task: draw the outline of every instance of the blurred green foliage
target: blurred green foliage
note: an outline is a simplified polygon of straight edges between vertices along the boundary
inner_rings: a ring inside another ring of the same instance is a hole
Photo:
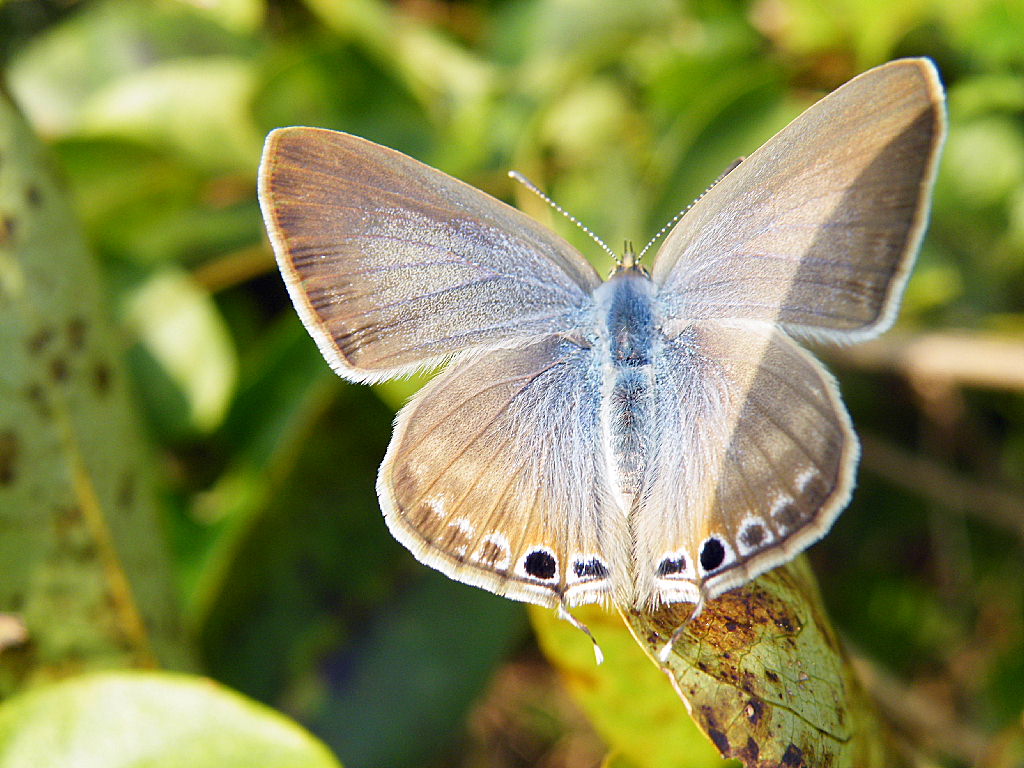
[[[182,768],[250,768],[256,764],[264,768],[341,768],[329,749],[277,712],[208,681],[173,673],[119,671],[84,674],[20,694],[0,707],[0,763],[7,768],[37,768],[41,766],[61,766],[117,768]]]
[[[911,338],[953,328],[1009,341],[1024,359],[1024,3],[1020,0],[824,0],[630,0],[403,0],[8,0],[0,3],[0,53],[4,86],[48,145],[97,257],[159,485],[178,589],[202,670],[238,690],[284,710],[312,728],[349,766],[580,764],[595,740],[588,727],[545,699],[508,711],[494,701],[523,701],[501,670],[507,664],[542,666],[522,607],[429,573],[388,536],[372,488],[395,408],[415,388],[410,382],[361,389],[340,382],[321,359],[288,303],[264,235],[255,196],[255,175],[263,135],[276,126],[302,124],[345,130],[398,149],[520,206],[559,231],[604,269],[611,265],[586,237],[506,179],[509,167],[525,173],[611,244],[645,241],[722,172],[827,91],[872,65],[906,54],[932,56],[949,89],[950,134],[938,181],[932,223],[895,332]],[[893,364],[865,367],[838,353],[831,359],[866,450],[855,500],[812,556],[837,627],[855,650],[865,679],[909,751],[936,765],[1019,766],[1024,687],[1024,384],[968,376],[938,349],[922,375]]]

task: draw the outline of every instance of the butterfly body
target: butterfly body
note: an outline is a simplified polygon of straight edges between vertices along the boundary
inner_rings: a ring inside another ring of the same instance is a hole
[[[658,324],[655,289],[649,277],[638,269],[629,268],[618,271],[595,291],[595,329],[589,334],[593,337],[592,352],[602,372],[602,450],[620,510],[627,514],[642,489],[643,475],[651,445],[650,437],[655,365],[661,353],[661,339]]]
[[[300,317],[333,368],[348,380],[370,382],[448,363],[401,411],[376,486],[388,528],[417,558],[454,578],[521,601],[560,607],[600,601],[640,610],[664,603],[710,599],[793,557],[825,533],[850,497],[859,448],[833,378],[796,340],[850,343],[875,336],[891,324],[924,229],[944,124],[942,87],[930,61],[909,58],[869,70],[816,104],[721,179],[682,217],[663,243],[648,273],[628,251],[613,277],[603,283],[591,265],[563,239],[515,209],[402,154],[347,134],[308,128],[282,128],[269,135],[260,174],[260,202],[283,277]]]

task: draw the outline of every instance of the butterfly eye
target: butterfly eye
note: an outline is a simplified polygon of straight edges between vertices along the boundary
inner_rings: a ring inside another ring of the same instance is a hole
[[[706,540],[701,548],[700,557],[700,565],[704,572],[709,573],[714,571],[722,566],[729,559],[730,553],[725,543],[721,538],[715,536]]]
[[[465,557],[470,544],[474,531],[473,525],[466,518],[458,518],[448,524],[447,529],[448,546],[453,550],[458,557]]]
[[[508,569],[510,562],[510,548],[506,536],[496,533],[486,535],[474,556],[477,562],[500,571],[504,571]]]
[[[795,506],[794,499],[788,496],[783,495],[778,498],[771,511],[771,518],[781,533],[785,533],[799,525],[801,514],[799,509]]]
[[[534,550],[527,555],[523,562],[523,568],[527,575],[540,579],[547,580],[554,578],[557,572],[557,562],[554,556],[550,552],[543,550]]]
[[[657,569],[657,576],[664,577],[682,573],[686,570],[686,558],[682,554],[674,557],[668,557],[662,560]]]
[[[576,560],[573,565],[573,570],[577,578],[582,579],[601,579],[609,577],[609,571],[607,567],[600,559],[594,557],[586,560]]]
[[[771,532],[765,525],[763,520],[757,517],[753,517],[745,520],[738,538],[739,547],[741,554],[746,555],[771,542],[773,538]]]

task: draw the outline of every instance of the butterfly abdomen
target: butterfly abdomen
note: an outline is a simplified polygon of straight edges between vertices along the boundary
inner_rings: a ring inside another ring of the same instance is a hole
[[[623,502],[624,511],[628,511],[639,490],[646,466],[652,411],[652,389],[653,383],[652,360],[657,351],[657,334],[653,303],[653,285],[648,277],[636,269],[625,269],[618,272],[595,292],[598,314],[597,323],[598,331],[595,351],[601,360],[604,382],[602,394],[602,419],[606,457]]]

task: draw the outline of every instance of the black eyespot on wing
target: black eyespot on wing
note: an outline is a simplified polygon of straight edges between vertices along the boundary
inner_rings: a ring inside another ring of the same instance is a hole
[[[531,552],[525,559],[524,564],[524,569],[527,574],[536,578],[547,580],[553,578],[556,572],[557,568],[556,560],[550,553],[540,550]]]
[[[666,558],[658,565],[657,574],[660,578],[680,573],[684,571],[686,567],[686,558],[680,555],[678,558]]]
[[[508,551],[499,544],[493,541],[484,541],[478,550],[476,559],[482,564],[500,571],[506,571],[508,564]]]
[[[793,503],[789,503],[773,513],[773,519],[783,527],[784,531],[790,531],[798,527],[803,516],[799,508]]]
[[[709,538],[703,545],[700,555],[700,563],[705,572],[709,572],[713,571],[722,565],[726,556],[726,552],[722,543],[716,538]]]
[[[765,539],[766,533],[764,526],[758,523],[751,523],[744,528],[740,534],[740,541],[743,546],[749,549],[754,549],[761,545]]]
[[[579,578],[585,578],[602,579],[608,577],[609,571],[603,562],[596,558],[585,561],[578,560],[574,562],[574,573]]]

